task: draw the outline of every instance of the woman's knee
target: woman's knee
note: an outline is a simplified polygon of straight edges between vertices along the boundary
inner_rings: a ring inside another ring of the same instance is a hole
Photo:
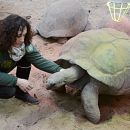
[[[16,89],[14,86],[12,89],[11,87],[11,89],[7,94],[7,98],[12,98],[14,95],[15,97]]]
[[[0,98],[4,99],[8,99],[13,97],[14,95],[15,97],[16,89],[17,88],[10,86],[5,86],[1,87],[0,85]]]

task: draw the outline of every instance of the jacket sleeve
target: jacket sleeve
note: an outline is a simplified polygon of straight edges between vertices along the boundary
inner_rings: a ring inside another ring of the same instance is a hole
[[[15,86],[17,81],[17,77],[15,77],[11,75],[7,74],[9,73],[0,72],[0,85],[7,86]]]
[[[41,55],[31,43],[30,45],[26,47],[26,59],[37,68],[43,71],[50,73],[54,73],[60,71],[61,67],[55,63],[51,61],[46,59],[42,56]]]

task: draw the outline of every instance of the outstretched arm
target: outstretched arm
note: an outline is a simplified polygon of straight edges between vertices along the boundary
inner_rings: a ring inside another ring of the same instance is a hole
[[[52,61],[51,61],[47,59],[42,56],[41,55],[36,49],[35,46],[34,48],[32,44],[28,46],[27,45],[26,50],[27,52],[25,56],[26,56],[27,60],[37,68],[46,72],[50,73],[54,73],[59,71],[61,71],[59,70],[63,68],[61,67],[57,64]]]

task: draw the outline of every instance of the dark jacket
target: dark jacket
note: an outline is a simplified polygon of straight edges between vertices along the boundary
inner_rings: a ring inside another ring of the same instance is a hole
[[[29,46],[26,46],[26,50],[25,57],[27,60],[28,61],[32,64],[37,68],[43,71],[45,71],[49,73],[53,73],[58,72],[61,68],[60,66],[55,63],[48,60],[41,56],[41,55],[31,43]],[[14,61],[9,57],[9,53],[7,52],[0,52],[0,85],[11,86],[12,86],[16,85],[17,77],[13,76],[8,74],[10,71],[16,67],[16,63],[18,63]]]

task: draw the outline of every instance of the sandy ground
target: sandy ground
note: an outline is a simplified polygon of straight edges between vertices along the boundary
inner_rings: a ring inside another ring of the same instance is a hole
[[[100,124],[95,125],[88,121],[85,117],[83,108],[79,97],[74,96],[71,94],[58,94],[54,92],[48,91],[45,88],[44,82],[46,78],[45,75],[46,73],[39,70],[33,67],[32,68],[30,79],[36,86],[35,90],[40,100],[40,105],[35,105],[27,104],[14,98],[7,100],[0,100],[0,130],[105,130],[130,130],[130,96],[116,96],[118,97],[110,96],[102,96],[99,101],[99,104],[101,112],[101,120]],[[15,13],[25,17],[27,16],[31,16],[30,20],[33,28],[35,28],[41,17],[43,12],[47,6],[57,0],[0,0],[0,18],[3,18],[7,14],[11,13]],[[36,46],[43,56],[51,60],[55,60],[57,58],[62,45],[54,42],[50,44],[49,42],[42,39],[37,35],[33,37],[33,44]],[[89,18],[94,28],[96,28],[96,24],[100,20],[100,16],[104,15],[107,11],[105,5],[106,0],[97,0],[95,3],[94,0],[88,1],[90,0],[80,0],[87,11],[87,9],[91,10],[91,14]],[[14,69],[11,73],[15,73]]]

